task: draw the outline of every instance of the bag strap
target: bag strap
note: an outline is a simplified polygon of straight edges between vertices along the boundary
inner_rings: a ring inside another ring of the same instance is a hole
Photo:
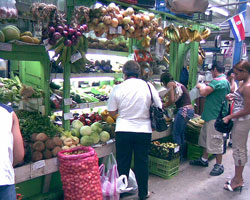
[[[223,117],[222,112],[223,112],[223,108],[225,103],[225,101],[223,101],[221,107],[219,115],[222,117]]]
[[[151,104],[154,103],[154,102],[151,89],[148,83],[146,82],[150,91],[151,97]]]

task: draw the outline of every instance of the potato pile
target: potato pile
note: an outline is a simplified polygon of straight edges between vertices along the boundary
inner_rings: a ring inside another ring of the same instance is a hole
[[[55,136],[51,138],[49,137],[44,133],[35,133],[33,134],[31,139],[33,143],[31,148],[32,150],[32,161],[35,162],[44,159],[48,159],[57,156],[57,153],[62,150],[62,147],[63,143],[60,137]]]

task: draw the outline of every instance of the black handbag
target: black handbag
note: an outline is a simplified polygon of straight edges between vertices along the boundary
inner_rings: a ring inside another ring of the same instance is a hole
[[[216,130],[222,133],[230,133],[231,130],[233,126],[233,121],[231,120],[230,119],[228,123],[224,123],[223,118],[226,116],[223,116],[222,111],[223,113],[223,109],[225,102],[225,100],[222,104],[220,112],[215,122],[214,126]]]
[[[156,130],[156,131],[160,132],[164,131],[168,129],[168,126],[166,122],[165,117],[166,114],[164,110],[156,106],[154,102],[151,89],[148,83],[147,84],[148,86],[150,91],[151,97],[150,113],[151,125],[152,129]]]

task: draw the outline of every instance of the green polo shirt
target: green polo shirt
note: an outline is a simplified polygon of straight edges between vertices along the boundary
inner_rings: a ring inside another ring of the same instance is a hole
[[[207,96],[205,100],[204,110],[203,111],[202,116],[201,116],[204,121],[208,121],[216,119],[218,116],[221,108],[222,102],[226,100],[226,95],[229,94],[230,90],[230,85],[226,78],[227,77],[223,74],[224,75],[220,75],[213,79],[208,85],[214,89],[214,91]],[[227,103],[225,103],[223,109],[223,114],[227,114],[228,110],[228,108]]]

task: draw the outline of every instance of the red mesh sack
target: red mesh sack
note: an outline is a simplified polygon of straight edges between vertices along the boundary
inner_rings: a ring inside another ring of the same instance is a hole
[[[61,180],[63,185],[64,195],[64,200],[102,200],[102,194],[100,178],[98,162],[98,158],[95,150],[91,147],[87,147],[81,146],[83,147],[78,147],[67,150],[60,151],[58,154],[59,164],[59,169],[61,176]]]

